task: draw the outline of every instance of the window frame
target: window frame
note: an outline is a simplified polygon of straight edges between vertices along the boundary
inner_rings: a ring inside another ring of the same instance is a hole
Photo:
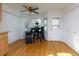
[[[52,29],[55,30],[61,29],[60,28],[60,18],[53,18],[52,21]],[[53,20],[58,20],[59,24],[58,22],[58,25],[53,25]],[[53,27],[58,27],[56,28]]]

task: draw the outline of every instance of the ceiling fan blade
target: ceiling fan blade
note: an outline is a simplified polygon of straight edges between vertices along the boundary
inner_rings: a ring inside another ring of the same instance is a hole
[[[21,10],[21,12],[24,12],[29,10]]]
[[[29,9],[24,5],[22,6],[27,9]]]
[[[39,13],[35,11],[31,11],[37,14],[39,14]]]
[[[34,8],[31,10],[38,10],[40,8],[36,7],[38,8]]]

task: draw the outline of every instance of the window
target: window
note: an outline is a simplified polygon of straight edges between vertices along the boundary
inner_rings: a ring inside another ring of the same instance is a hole
[[[59,29],[60,25],[60,19],[58,18],[56,18],[52,20],[52,29]]]
[[[36,24],[34,23],[39,23],[40,26],[41,24],[41,19],[34,19],[33,22],[34,27]]]
[[[44,26],[46,26],[44,28],[46,32],[47,30],[47,20],[45,18],[44,22]]]
[[[44,20],[45,24],[46,26],[47,24],[47,20]]]

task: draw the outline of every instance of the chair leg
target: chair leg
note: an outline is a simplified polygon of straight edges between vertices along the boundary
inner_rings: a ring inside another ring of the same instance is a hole
[[[32,39],[33,45],[35,42],[35,37],[33,37]]]

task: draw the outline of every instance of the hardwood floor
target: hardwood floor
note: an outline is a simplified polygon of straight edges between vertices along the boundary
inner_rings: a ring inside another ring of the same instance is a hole
[[[76,52],[72,50],[69,46],[62,42],[58,41],[44,41],[40,43],[30,44],[25,44],[24,40],[20,40],[18,41],[17,41],[9,45],[9,51],[7,55],[8,56],[79,56]]]

